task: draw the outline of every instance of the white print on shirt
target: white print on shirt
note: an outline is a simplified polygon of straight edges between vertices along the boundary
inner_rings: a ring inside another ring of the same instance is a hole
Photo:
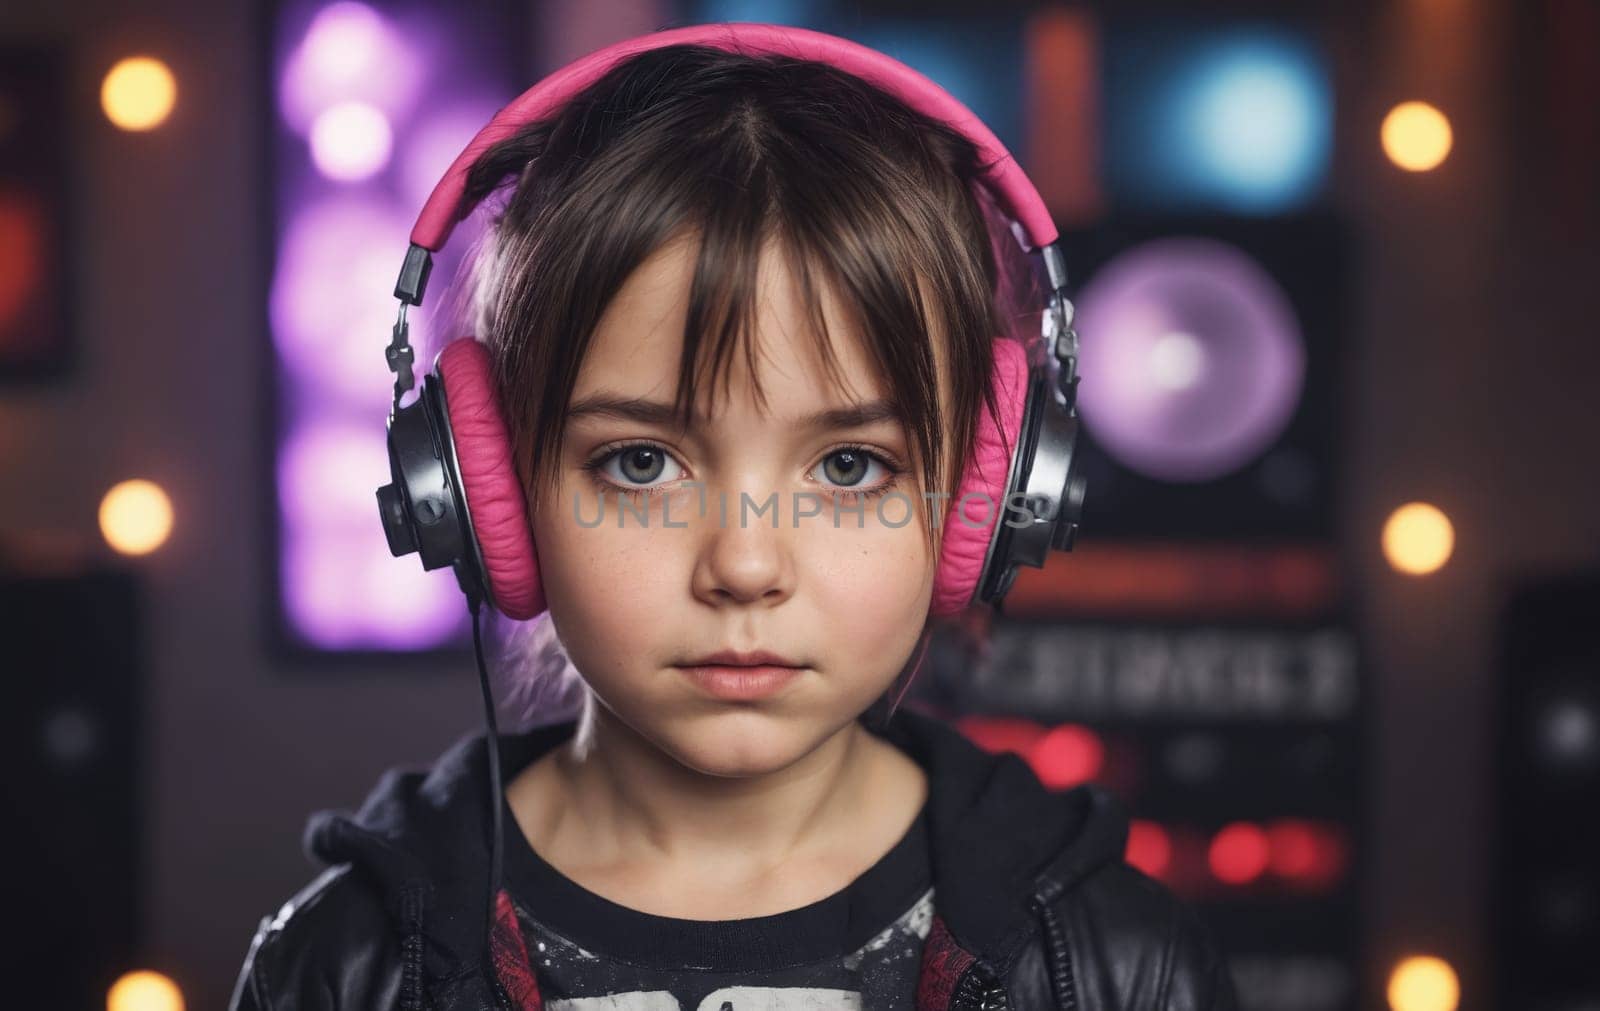
[[[718,987],[693,1006],[683,1004],[671,991],[658,987],[614,992],[597,996],[567,997],[545,997],[547,1011],[862,1011],[868,996],[859,990],[827,986],[764,986],[751,984]],[[914,938],[925,941],[930,933],[934,914],[933,890],[930,886],[911,907],[854,952],[840,958],[836,964],[848,973],[857,973],[869,962],[881,973],[883,966],[917,958],[921,946],[909,942]],[[536,942],[534,965],[550,966],[553,960],[565,960],[569,967],[598,959],[596,955],[538,927],[554,943]],[[871,999],[884,1010],[892,1006],[881,993]],[[614,967],[600,958],[604,973],[611,976]],[[886,998],[894,1006],[900,1006],[899,996]]]
[[[706,996],[695,1011],[858,1011],[862,1006],[860,993],[835,989],[750,987],[737,986],[720,989]],[[548,1003],[552,1011],[682,1011],[679,1002],[665,991],[649,991],[592,998],[558,999]]]
[[[892,924],[881,931],[855,952],[843,958],[843,967],[852,971],[858,969],[865,955],[880,949],[899,936],[909,932],[925,941],[931,929],[934,907],[931,888],[904,914]]]

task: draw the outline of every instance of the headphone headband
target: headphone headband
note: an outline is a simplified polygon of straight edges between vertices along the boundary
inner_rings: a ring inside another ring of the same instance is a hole
[[[786,56],[826,63],[861,78],[904,101],[909,107],[958,129],[977,146],[989,180],[1007,213],[1024,229],[1030,249],[1048,248],[1059,236],[1043,200],[1016,161],[989,128],[962,103],[925,76],[893,58],[843,38],[801,28],[752,23],[698,25],[668,30],[619,42],[581,58],[552,73],[501,109],[458,155],[427,200],[410,235],[411,244],[436,253],[446,243],[457,223],[474,209],[462,204],[468,170],[486,149],[552,113],[623,60],[643,52],[678,44],[697,44],[735,52]]]

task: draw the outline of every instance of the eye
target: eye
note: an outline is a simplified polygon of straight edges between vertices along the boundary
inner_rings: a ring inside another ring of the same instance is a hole
[[[892,478],[895,472],[883,457],[863,447],[847,446],[832,451],[817,465],[825,481],[835,484],[847,490],[870,490]],[[879,475],[874,480],[868,480],[875,466]]]
[[[610,450],[587,464],[587,468],[597,472],[611,483],[626,489],[652,487],[669,467],[681,469],[665,450],[658,445],[649,443],[635,443]],[[682,474],[672,474],[666,481],[676,480]]]

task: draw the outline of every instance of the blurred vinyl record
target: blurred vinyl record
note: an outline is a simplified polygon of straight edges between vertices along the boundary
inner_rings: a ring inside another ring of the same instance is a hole
[[[1068,233],[1065,245],[1079,311],[1083,379],[1080,392],[1088,496],[1083,530],[1098,539],[1329,542],[1334,534],[1337,408],[1344,359],[1353,337],[1345,329],[1347,259],[1342,227],[1332,215],[1320,213],[1271,218],[1114,216],[1101,225]]]

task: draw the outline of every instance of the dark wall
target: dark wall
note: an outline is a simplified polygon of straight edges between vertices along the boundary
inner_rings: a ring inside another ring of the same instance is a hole
[[[60,40],[70,47],[75,106],[72,184],[81,227],[72,253],[82,365],[67,382],[0,393],[0,529],[33,544],[96,543],[95,509],[106,487],[130,475],[155,478],[174,496],[178,523],[170,544],[143,563],[150,587],[144,761],[150,777],[142,887],[150,964],[178,978],[194,1007],[222,1007],[255,923],[309,878],[298,835],[310,809],[356,803],[385,765],[429,759],[479,718],[470,663],[428,674],[375,668],[329,674],[270,661],[261,624],[268,584],[258,533],[272,501],[256,457],[265,421],[258,364],[266,280],[259,207],[264,183],[259,15],[250,5],[178,0],[131,5],[85,2],[0,6],[0,36]],[[1517,117],[1507,51],[1513,5],[1411,0],[1374,9],[1341,73],[1368,82],[1364,92],[1340,96],[1339,197],[1361,229],[1343,450],[1348,484],[1338,491],[1344,539],[1358,563],[1377,697],[1368,914],[1375,977],[1397,956],[1418,948],[1440,953],[1460,967],[1470,1008],[1489,955],[1485,920],[1491,671],[1500,580],[1504,574],[1595,561],[1600,553],[1600,497],[1591,461],[1600,421],[1592,239],[1555,245],[1530,220],[1537,196],[1513,185],[1516,152],[1506,140]],[[119,133],[98,114],[98,80],[115,59],[143,49],[163,57],[178,74],[181,96],[172,122],[150,136]],[[1440,104],[1454,119],[1457,147],[1443,169],[1419,178],[1390,169],[1377,146],[1377,124],[1391,103],[1415,96]],[[1421,581],[1390,572],[1377,547],[1387,511],[1416,497],[1437,503],[1456,522],[1457,552],[1444,571]]]
[[[147,4],[0,4],[0,33],[12,38],[57,39],[69,46],[76,115],[70,131],[80,232],[71,256],[78,294],[80,369],[60,385],[0,392],[0,529],[36,545],[97,541],[96,512],[103,491],[128,476],[148,476],[169,490],[177,516],[172,540],[145,561],[147,678],[142,759],[148,775],[142,891],[147,962],[178,980],[192,1008],[223,1008],[256,923],[312,877],[298,838],[310,809],[357,804],[386,764],[430,759],[479,719],[475,676],[469,661],[458,670],[400,674],[377,667],[328,675],[276,665],[267,656],[261,619],[267,582],[259,532],[272,500],[256,462],[264,418],[258,347],[264,338],[260,203],[264,180],[257,16],[250,5],[174,0]],[[115,130],[98,111],[99,80],[115,60],[136,51],[154,52],[173,68],[181,89],[172,120],[160,131],[141,136]]]

